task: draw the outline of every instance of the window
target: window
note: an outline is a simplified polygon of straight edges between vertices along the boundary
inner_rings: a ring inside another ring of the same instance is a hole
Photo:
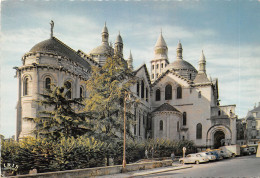
[[[23,85],[23,92],[24,96],[28,95],[29,91],[29,79],[27,76],[24,80]]]
[[[219,117],[221,115],[221,111],[219,109],[218,114]]]
[[[163,122],[164,121],[160,120],[160,130],[163,130]]]
[[[156,77],[157,79],[159,75],[159,74],[157,72]]]
[[[169,83],[165,88],[165,100],[171,100],[172,98],[172,87]]]
[[[66,94],[65,94],[68,99],[71,99],[72,97],[72,86],[71,82],[67,81],[68,82],[64,82],[66,83],[64,84],[67,91],[66,90]]]
[[[198,123],[196,127],[196,138],[198,139],[202,139],[202,127],[201,123]]]
[[[181,99],[182,97],[182,89],[179,85],[179,87],[177,87],[177,99]]]
[[[187,115],[186,112],[183,112],[183,126],[186,126],[187,119]]]
[[[139,96],[139,82],[137,82],[137,89],[136,87],[137,91],[137,95]]]
[[[148,88],[146,88],[146,101],[148,102],[149,93],[148,92]]]
[[[51,80],[48,76],[45,80],[45,89],[48,89],[49,90],[51,86]]]
[[[80,88],[80,98],[83,98],[84,96],[84,90],[82,86]]]
[[[160,93],[161,95],[160,90],[160,89],[157,89],[156,92],[156,101],[160,101],[161,98]]]
[[[163,68],[163,62],[161,65],[161,68]]]
[[[198,94],[198,98],[201,98],[201,91],[199,91]]]
[[[154,69],[154,65],[152,65],[152,69]]]
[[[152,79],[154,79],[154,74],[152,74]]]
[[[142,79],[141,84],[141,98],[144,98],[144,81]]]
[[[189,78],[191,81],[192,77],[192,74],[189,74]]]
[[[157,70],[159,68],[159,64],[157,64],[156,67]]]
[[[185,136],[182,136],[182,140],[184,141],[185,140]]]
[[[179,132],[179,120],[177,123],[177,132]]]

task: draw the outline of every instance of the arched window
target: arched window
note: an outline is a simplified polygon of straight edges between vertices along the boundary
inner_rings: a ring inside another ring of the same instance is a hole
[[[161,65],[161,68],[163,68],[163,62]]]
[[[163,122],[164,121],[160,120],[160,130],[163,130]]]
[[[172,87],[169,83],[165,88],[165,100],[171,100],[172,98]]]
[[[187,115],[186,112],[183,112],[183,126],[186,126],[187,119]]]
[[[161,94],[160,89],[157,89],[156,92],[156,101],[160,101],[161,97]]]
[[[221,115],[221,111],[219,109],[218,114],[219,117]]]
[[[139,85],[139,80],[137,83],[137,89],[136,87],[137,91],[137,95],[139,96],[139,90],[140,86]]]
[[[179,132],[179,120],[177,123],[177,132]]]
[[[141,84],[141,98],[144,98],[144,81],[142,79]]]
[[[179,85],[179,87],[177,87],[177,99],[181,99],[182,97],[182,89]]]
[[[148,102],[149,93],[148,92],[148,88],[146,88],[146,101]]]
[[[67,81],[66,83],[65,81],[65,85],[64,83],[66,90],[66,97],[69,99],[73,98],[72,97],[72,86],[71,82]]]
[[[48,89],[48,91],[51,87],[51,80],[48,76],[45,80],[45,89]]]
[[[192,74],[189,74],[189,78],[191,81],[192,75]]]
[[[80,90],[80,98],[83,98],[84,96],[84,89],[81,85]]]
[[[198,96],[198,98],[201,98],[201,91],[199,91]]]
[[[28,95],[29,93],[29,79],[27,76],[24,80],[23,85],[23,92],[24,96]]]
[[[202,124],[200,123],[198,123],[196,127],[196,137],[197,139],[201,139],[202,137]]]

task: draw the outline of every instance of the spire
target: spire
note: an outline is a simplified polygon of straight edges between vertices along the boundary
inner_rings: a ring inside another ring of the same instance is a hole
[[[122,43],[123,44],[122,38],[120,34],[120,30],[119,33],[116,39],[115,43]]]
[[[177,55],[176,59],[177,57],[177,60],[182,60],[183,59],[182,52],[183,51],[181,42],[179,41],[181,40],[179,40],[176,51]]]
[[[202,51],[199,61],[199,71],[197,72],[202,73],[206,73],[206,61],[205,56],[203,50]]]
[[[54,22],[52,19],[50,23],[51,27],[51,36],[50,34],[51,38],[53,38],[53,34]]]
[[[166,43],[163,37],[162,32],[162,28],[158,38],[154,48],[154,59],[164,59],[168,60],[168,48]]]
[[[133,70],[133,60],[131,51],[130,49],[130,54],[128,60],[127,59],[128,68],[132,70]]]
[[[106,26],[106,21],[104,26],[101,35],[102,33],[102,43],[107,44],[108,44],[108,40],[109,36],[108,30]]]
[[[120,34],[120,30],[119,33],[116,39],[115,43],[115,47],[114,51],[116,52],[113,52],[121,57],[123,57],[123,42],[122,38]]]
[[[155,45],[155,47],[167,47],[167,45],[164,39],[162,33],[162,29],[161,32],[159,36]]]

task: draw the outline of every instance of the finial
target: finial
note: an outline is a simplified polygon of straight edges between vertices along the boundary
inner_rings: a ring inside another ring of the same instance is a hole
[[[51,27],[51,39],[53,37],[53,33],[54,23],[52,19],[50,23]]]

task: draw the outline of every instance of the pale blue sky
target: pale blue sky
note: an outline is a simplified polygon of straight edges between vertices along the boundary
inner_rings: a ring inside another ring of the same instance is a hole
[[[50,20],[55,21],[54,35],[59,39],[75,50],[80,49],[87,53],[101,43],[101,31],[106,21],[110,36],[109,41],[114,42],[119,30],[124,42],[124,55],[126,59],[131,49],[134,60],[134,69],[145,63],[150,67],[149,63],[153,56],[153,49],[161,29],[168,47],[170,63],[174,61],[176,55],[175,50],[179,39],[182,43],[184,59],[198,69],[198,60],[203,48],[207,63],[207,74],[213,78],[219,78],[219,94],[222,105],[237,104],[236,112],[240,118],[245,116],[248,110],[253,108],[254,104],[260,102],[260,20],[260,1],[252,0],[206,1],[207,0],[193,1],[111,1],[31,1],[2,1],[1,6],[1,119],[0,132],[7,137],[15,134],[17,93],[17,81],[14,77],[15,73],[14,66],[21,66],[21,57],[37,43],[50,37]]]

